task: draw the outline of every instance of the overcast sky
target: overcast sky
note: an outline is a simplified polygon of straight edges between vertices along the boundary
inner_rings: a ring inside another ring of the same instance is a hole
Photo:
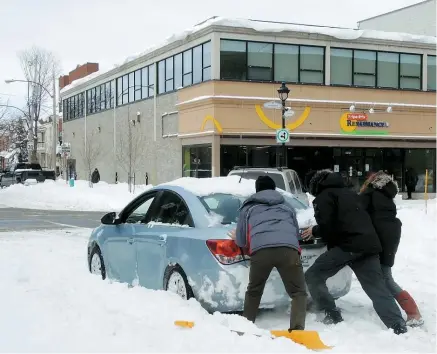
[[[356,28],[357,21],[419,2],[420,0],[290,0],[283,1],[247,0],[114,0],[0,0],[0,101],[10,100],[10,104],[22,107],[27,90],[27,85],[23,83],[5,84],[4,80],[10,78],[20,79],[24,77],[16,54],[21,50],[37,45],[53,52],[60,61],[63,74],[67,73],[78,65],[87,62],[98,62],[103,70],[123,60],[130,55],[142,52],[150,46],[160,42],[174,33],[182,31],[214,15],[221,16]]]

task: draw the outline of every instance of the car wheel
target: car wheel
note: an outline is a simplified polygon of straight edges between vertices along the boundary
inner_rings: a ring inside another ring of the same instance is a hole
[[[188,282],[187,278],[184,272],[180,266],[176,265],[177,266],[169,266],[166,270],[164,276],[164,288],[165,290],[179,295],[182,299],[187,300],[194,297],[192,289]]]
[[[102,255],[99,247],[95,246],[93,249],[89,258],[89,271],[93,274],[100,275],[104,280],[106,277],[106,271]]]

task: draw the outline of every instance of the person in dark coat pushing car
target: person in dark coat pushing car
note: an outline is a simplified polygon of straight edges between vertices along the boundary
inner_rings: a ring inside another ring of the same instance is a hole
[[[398,187],[395,181],[386,173],[380,171],[371,175],[363,185],[360,192],[360,196],[363,206],[369,214],[376,231],[379,237],[382,247],[382,251],[380,254],[380,262],[387,287],[400,306],[407,313],[407,325],[414,326],[423,325],[423,320],[417,305],[412,296],[398,285],[393,278],[391,270],[395,261],[395,256],[397,252],[401,237],[401,231],[402,223],[397,217],[397,208],[394,199],[398,192]]]
[[[323,254],[319,256],[305,274],[308,289],[313,300],[318,308],[325,311],[326,316],[322,322],[326,324],[335,324],[343,321],[342,315],[326,285],[326,281],[344,267],[349,266],[354,272],[363,289],[372,301],[373,306],[383,323],[397,334],[406,333],[407,329],[405,322],[395,301],[386,286],[382,272],[379,257],[382,247],[369,215],[362,206],[360,198],[357,194],[345,187],[341,175],[328,170],[322,170],[315,173],[309,183],[309,192],[315,197],[313,201],[314,213],[317,225],[305,230],[302,236],[303,239],[310,239],[313,235],[322,238],[327,244],[328,250]]]

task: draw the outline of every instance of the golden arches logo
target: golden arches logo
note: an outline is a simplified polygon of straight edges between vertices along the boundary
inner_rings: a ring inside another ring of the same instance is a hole
[[[202,123],[200,130],[201,132],[204,131],[206,123],[209,121],[211,121],[214,125],[218,132],[221,133],[223,132],[222,126],[220,124],[213,116],[209,115],[205,117]]]
[[[261,121],[270,128],[276,130],[281,129],[283,125],[277,124],[275,123],[268,118],[264,113],[260,105],[255,105],[256,112]],[[286,125],[286,128],[291,131],[296,129],[305,122],[305,121],[309,116],[311,109],[310,107],[306,107],[305,109],[298,119]]]

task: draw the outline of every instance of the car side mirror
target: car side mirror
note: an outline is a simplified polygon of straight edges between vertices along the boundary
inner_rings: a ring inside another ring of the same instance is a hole
[[[121,223],[121,220],[118,218],[116,218],[116,214],[115,212],[111,212],[106,214],[101,218],[101,223],[105,225],[117,225]]]

